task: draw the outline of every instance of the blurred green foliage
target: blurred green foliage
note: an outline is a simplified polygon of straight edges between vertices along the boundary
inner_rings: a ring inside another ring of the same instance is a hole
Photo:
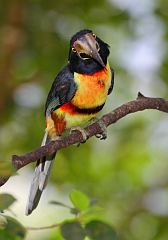
[[[117,239],[117,234],[113,227],[99,220],[94,220],[88,221],[88,216],[93,218],[96,211],[95,204],[93,205],[87,196],[83,193],[74,189],[70,194],[70,199],[73,206],[74,207],[70,207],[62,203],[53,201],[52,204],[53,204],[68,208],[74,216],[71,220],[66,220],[61,223],[59,223],[54,226],[49,227],[49,229],[55,227],[60,229],[60,238],[62,237],[66,240],[83,240],[89,237],[89,239],[94,240],[102,240],[100,239],[109,240],[113,240]],[[7,216],[2,212],[0,215],[0,234],[1,240],[9,239],[17,240],[25,238],[26,230],[30,230],[25,228],[15,219],[11,217]],[[0,194],[0,200],[4,200],[1,203],[0,209],[8,210],[10,205],[14,202],[13,196],[8,194]],[[6,197],[7,201],[7,205],[3,202]],[[38,229],[33,230],[39,230]]]
[[[111,46],[110,64],[115,70],[115,87],[101,114],[110,111],[119,105],[136,97],[138,90],[146,95],[157,96],[168,98],[168,48],[167,44],[168,36],[168,3],[164,0],[149,1],[127,0],[95,0],[91,1],[67,0],[58,1],[30,0],[25,1],[13,0],[4,1],[0,0],[0,176],[8,175],[11,170],[10,163],[12,154],[23,154],[39,146],[41,141],[45,126],[44,111],[44,106],[47,95],[53,80],[56,75],[68,60],[69,42],[70,37],[77,31],[83,28],[90,28],[99,36]],[[167,195],[168,177],[167,144],[168,140],[167,115],[154,111],[144,111],[125,118],[112,126],[108,130],[108,140],[101,142],[94,138],[78,148],[72,146],[59,152],[53,168],[50,180],[55,188],[59,190],[65,197],[74,188],[86,193],[91,199],[96,198],[99,204],[103,208],[103,212],[96,214],[95,221],[102,220],[113,226],[119,233],[119,240],[168,240],[168,200]],[[60,231],[56,229],[52,233],[48,229],[48,240],[62,239]],[[20,225],[22,239],[25,233]],[[84,199],[84,205],[77,205],[80,210],[86,203]],[[46,239],[42,233],[39,239]],[[26,238],[32,240],[28,233]],[[14,222],[10,218],[9,223]],[[19,175],[20,179],[25,177]],[[96,225],[92,224],[91,229]]]

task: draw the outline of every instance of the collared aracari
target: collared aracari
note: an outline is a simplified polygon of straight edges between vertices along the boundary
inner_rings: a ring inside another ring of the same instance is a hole
[[[65,129],[70,129],[76,126],[89,122],[103,107],[106,101],[108,95],[112,92],[114,81],[114,71],[110,67],[107,59],[109,55],[109,46],[98,37],[90,30],[85,29],[78,32],[71,38],[68,63],[60,72],[56,77],[53,83],[50,91],[48,95],[45,107],[46,127],[45,134],[42,142],[42,146],[46,144],[50,141],[56,139],[63,133]],[[44,157],[38,160],[36,166],[33,179],[31,185],[27,207],[26,211],[26,215],[28,215],[37,207],[42,193],[46,185],[47,181],[56,153],[52,154],[54,155]]]

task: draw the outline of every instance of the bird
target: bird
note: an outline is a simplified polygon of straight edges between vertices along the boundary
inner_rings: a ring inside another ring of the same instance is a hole
[[[99,38],[92,30],[86,29],[82,29],[73,35],[70,40],[70,44],[68,62],[58,74],[53,82],[46,101],[45,108],[46,127],[44,137],[41,146],[45,145],[51,141],[58,139],[66,129],[80,129],[80,126],[90,122],[104,106],[108,95],[112,92],[114,84],[114,70],[110,67],[108,59],[110,52],[109,45]],[[26,215],[30,215],[37,206],[40,200],[42,193],[45,188],[56,154],[56,152],[50,156],[46,156],[38,160],[34,171],[34,175],[31,183],[26,211]],[[87,139],[85,132],[81,130],[83,137]]]

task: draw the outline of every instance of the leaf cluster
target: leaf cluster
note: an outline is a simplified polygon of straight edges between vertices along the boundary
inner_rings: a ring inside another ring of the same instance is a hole
[[[83,240],[87,239],[94,240],[117,240],[117,234],[114,228],[110,225],[100,220],[97,214],[101,209],[97,204],[95,200],[90,200],[87,195],[77,190],[72,190],[69,195],[69,198],[73,206],[69,206],[61,202],[53,200],[49,203],[55,205],[62,207],[68,208],[73,216],[70,220],[66,218],[63,222],[47,227],[48,228],[58,227],[60,231],[61,239],[70,240]],[[26,229],[19,221],[12,217],[5,214],[10,211],[10,207],[16,200],[12,195],[8,194],[0,194],[0,240],[18,240],[25,239],[26,234],[29,229]],[[34,228],[34,230],[38,230],[38,228]]]

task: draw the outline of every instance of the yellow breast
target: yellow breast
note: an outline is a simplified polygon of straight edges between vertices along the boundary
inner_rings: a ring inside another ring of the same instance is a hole
[[[79,113],[75,111],[72,107],[72,105],[73,105],[81,109],[89,108],[93,108],[99,106],[100,106],[105,103],[108,94],[108,90],[111,84],[111,71],[108,63],[106,67],[106,68],[91,75],[74,73],[74,79],[78,87],[74,97],[73,98],[70,102],[70,104],[68,103],[63,105],[59,108],[55,110],[53,114],[55,115],[55,122],[52,118],[53,123],[52,124],[48,124],[48,130],[51,125],[51,130],[54,129],[54,130],[61,127],[69,128],[83,124],[87,122],[92,118],[96,116],[96,113],[90,114]],[[61,118],[61,121],[57,121],[60,120]],[[55,131],[58,132],[58,130]]]
[[[86,74],[84,74],[74,73],[74,79],[78,87],[77,91],[76,91],[75,95],[71,101],[74,105],[80,108],[91,108],[96,107],[103,104],[106,100],[108,94],[108,90],[111,84],[111,71],[108,63],[107,62],[107,67],[102,70],[90,75]]]

